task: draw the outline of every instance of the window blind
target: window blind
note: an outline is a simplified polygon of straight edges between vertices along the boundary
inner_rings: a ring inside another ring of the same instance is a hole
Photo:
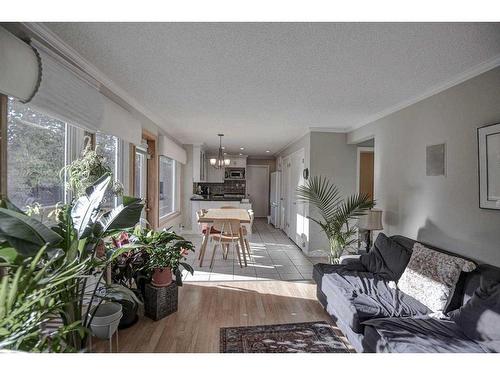
[[[102,129],[102,122],[104,111],[104,103],[102,94],[94,87],[79,77],[67,67],[58,61],[48,52],[43,49],[39,46],[35,45],[41,60],[41,81],[39,89],[29,104],[35,108],[63,121],[68,122],[94,132]]]
[[[184,148],[183,148],[166,136],[159,136],[159,155],[162,155],[178,161],[183,164],[186,164],[187,160],[187,154]]]
[[[0,26],[0,93],[16,98],[24,102],[29,100],[35,92],[39,82],[39,67],[38,58],[33,48],[26,43],[16,37],[5,29]]]

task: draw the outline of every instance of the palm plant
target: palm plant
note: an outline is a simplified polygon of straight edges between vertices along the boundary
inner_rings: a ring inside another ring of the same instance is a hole
[[[327,237],[329,242],[330,258],[330,263],[338,263],[341,254],[344,249],[355,241],[354,236],[356,233],[356,229],[355,225],[351,225],[351,220],[358,218],[366,213],[366,211],[374,206],[374,201],[370,200],[368,196],[364,194],[354,194],[344,199],[340,195],[338,187],[331,183],[327,178],[320,176],[314,176],[296,189],[298,200],[302,202],[311,204],[316,208],[320,218],[317,219],[309,216],[307,218],[319,225]]]

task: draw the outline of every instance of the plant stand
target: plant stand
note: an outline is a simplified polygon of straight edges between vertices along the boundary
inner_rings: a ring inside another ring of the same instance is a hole
[[[145,316],[146,316],[156,321],[161,319],[177,311],[178,305],[178,289],[177,284],[174,282],[165,287],[156,287],[148,283],[145,288],[145,302],[144,306],[145,310]]]

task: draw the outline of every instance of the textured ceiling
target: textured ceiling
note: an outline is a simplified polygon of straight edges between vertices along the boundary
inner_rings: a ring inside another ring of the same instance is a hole
[[[357,126],[376,114],[422,94],[437,84],[444,83],[485,61],[500,55],[500,24],[443,24],[284,23],[47,23],[49,28],[145,107],[163,120],[160,126],[183,143],[204,142],[215,148],[218,142],[217,133],[223,132],[228,152],[239,152],[239,147],[245,147],[245,153],[264,156],[267,149],[274,153],[311,127],[319,127],[344,129]]]

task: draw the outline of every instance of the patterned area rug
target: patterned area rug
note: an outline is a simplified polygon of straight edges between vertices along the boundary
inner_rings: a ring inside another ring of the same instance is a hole
[[[312,322],[285,324],[239,327],[229,327],[220,329],[220,352],[225,353],[346,353],[351,352],[342,339],[342,335],[341,331],[333,327],[325,321],[319,321],[317,322]]]

